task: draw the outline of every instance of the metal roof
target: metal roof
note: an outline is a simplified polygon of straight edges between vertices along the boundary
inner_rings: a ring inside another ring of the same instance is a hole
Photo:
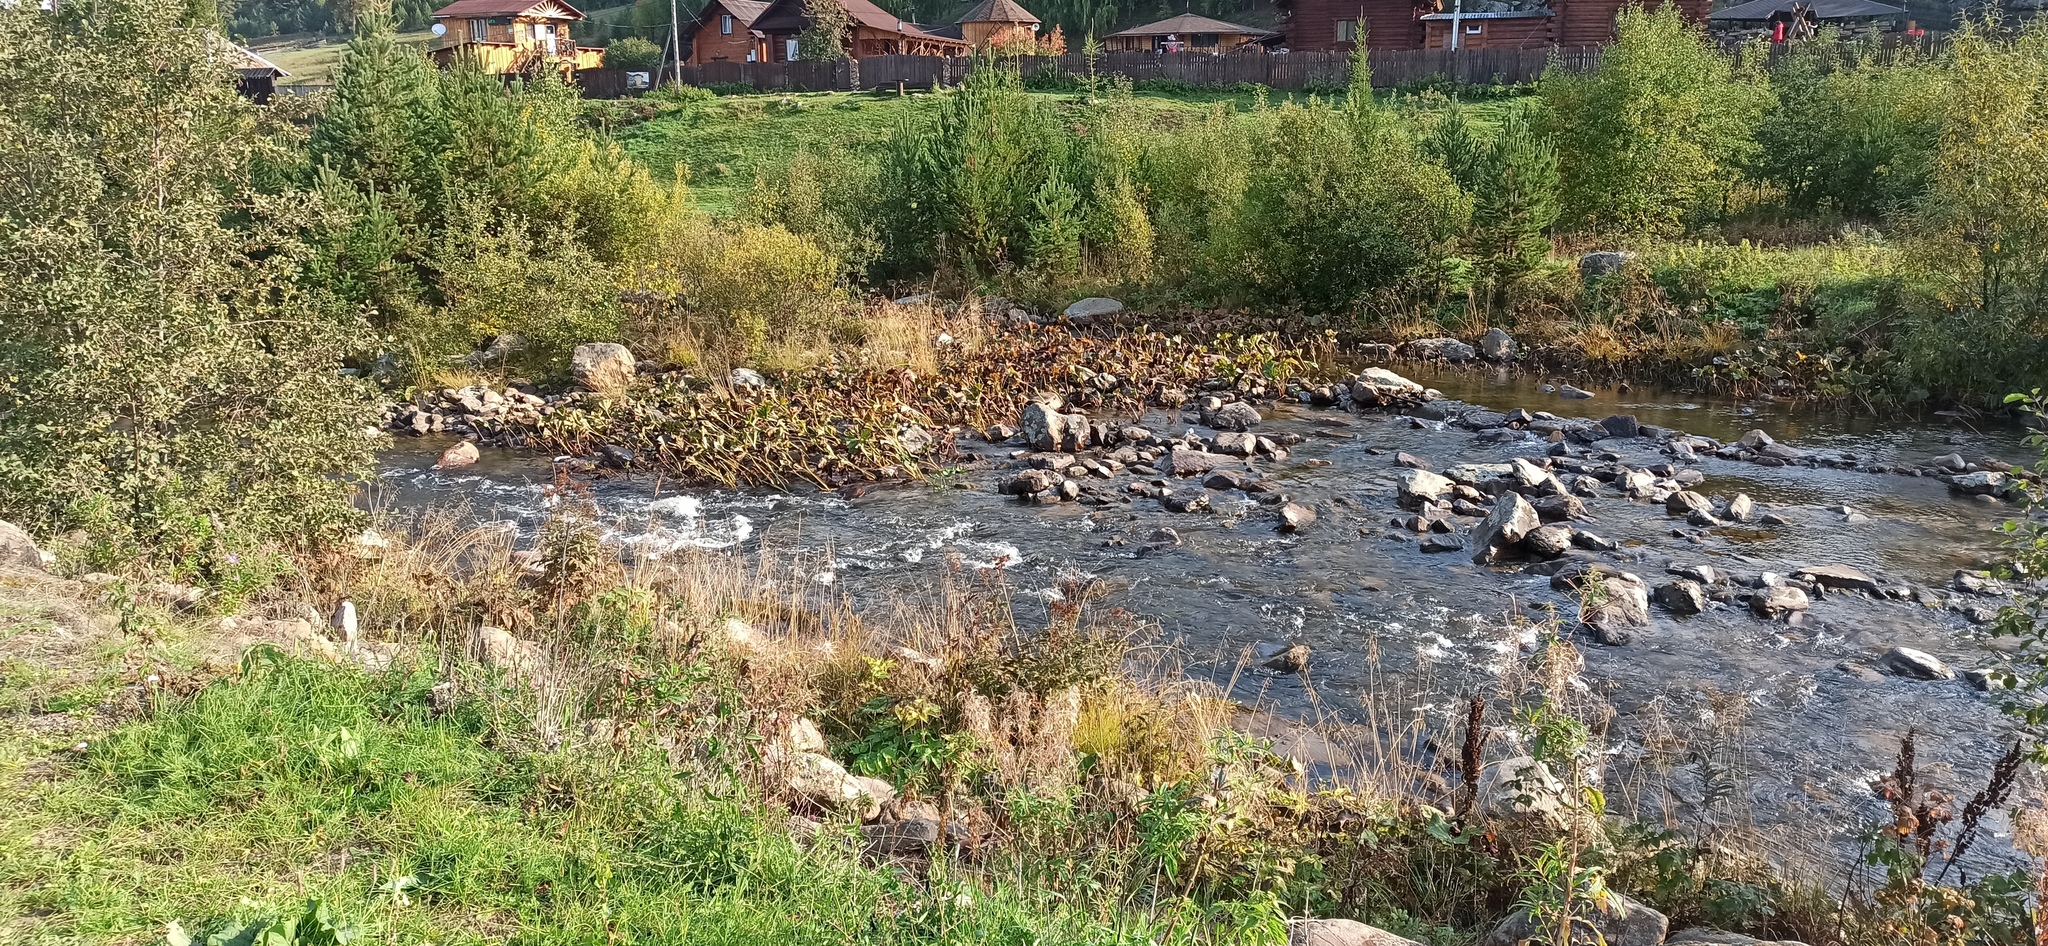
[[[1040,23],[1040,19],[1014,0],[983,0],[957,20],[958,23]]]
[[[519,16],[528,14],[580,20],[585,18],[582,12],[563,0],[458,0],[433,12],[432,18],[478,18]],[[539,12],[544,8],[557,8]]]
[[[1226,22],[1194,14],[1183,14],[1171,18],[1109,34],[1112,37],[1139,37],[1189,33],[1199,33],[1238,34],[1254,36],[1264,36],[1271,35],[1270,31]]]
[[[1906,11],[1902,8],[1868,0],[1816,0],[1805,6],[1814,18],[1820,20],[1882,18],[1903,15]],[[1780,16],[1791,16],[1793,4],[1790,0],[1751,0],[1710,14],[1708,19],[1720,21],[1767,21]]]

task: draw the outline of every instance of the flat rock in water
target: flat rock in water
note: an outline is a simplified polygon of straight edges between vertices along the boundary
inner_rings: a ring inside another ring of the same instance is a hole
[[[1299,503],[1286,503],[1280,511],[1280,528],[1284,531],[1293,532],[1303,529],[1316,522],[1317,516],[1313,509]]]
[[[1431,465],[1424,459],[1405,452],[1397,452],[1395,460],[1397,465],[1404,468],[1427,471],[1431,469]]]
[[[1399,485],[1399,501],[1402,506],[1412,508],[1426,502],[1436,502],[1447,498],[1453,493],[1456,484],[1446,477],[1421,469],[1409,469],[1400,474]]]
[[[1810,580],[1830,590],[1850,590],[1877,593],[1882,589],[1876,579],[1851,566],[1837,564],[1832,565],[1804,567],[1793,573],[1794,577]]]
[[[1423,539],[1420,545],[1421,551],[1425,553],[1444,553],[1461,551],[1465,547],[1464,540],[1457,533],[1433,533]]]
[[[1166,455],[1156,464],[1162,471],[1178,476],[1190,476],[1213,471],[1227,462],[1228,458],[1219,455],[1184,449],[1176,449]]]
[[[1758,590],[1751,598],[1749,604],[1751,611],[1760,617],[1779,618],[1793,613],[1806,611],[1810,605],[1810,600],[1805,590],[1791,585],[1779,585]]]
[[[1652,594],[1657,604],[1673,614],[1688,615],[1701,613],[1705,608],[1707,599],[1703,587],[1695,581],[1681,578],[1659,585]]]
[[[1953,678],[1956,674],[1940,660],[1932,655],[1912,648],[1894,647],[1883,655],[1877,662],[1878,669],[1890,675],[1923,680],[1944,680]]]

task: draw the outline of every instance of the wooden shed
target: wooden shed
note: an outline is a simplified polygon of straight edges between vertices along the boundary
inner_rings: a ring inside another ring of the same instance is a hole
[[[1538,48],[1555,45],[1554,32],[1555,13],[1550,8],[1541,7],[1533,9],[1478,13],[1433,13],[1421,17],[1425,32],[1425,49]]]
[[[1036,34],[1041,20],[1014,0],[983,0],[957,20],[960,38],[971,46],[980,49],[1018,33],[1029,35]]]
[[[888,55],[955,56],[966,54],[970,48],[963,39],[940,35],[888,13],[869,0],[833,0],[847,11],[853,27],[843,41],[848,57],[856,59]],[[755,28],[765,35],[769,43],[770,61],[790,61],[798,58],[799,37],[813,22],[806,12],[807,0],[774,0],[755,23]]]
[[[1192,14],[1183,14],[1174,17],[1113,33],[1103,39],[1104,48],[1109,51],[1191,52],[1220,54],[1242,49],[1257,50],[1260,44],[1275,36],[1272,32]]]
[[[709,62],[746,62],[769,61],[769,37],[754,26],[771,5],[767,0],[709,0],[683,28],[684,39],[692,45],[688,61],[692,65],[702,65]]]

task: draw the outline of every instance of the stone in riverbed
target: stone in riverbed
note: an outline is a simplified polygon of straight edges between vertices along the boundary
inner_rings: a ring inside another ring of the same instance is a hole
[[[1202,420],[1209,426],[1221,431],[1245,431],[1261,422],[1263,418],[1257,410],[1248,403],[1238,401],[1224,404],[1213,411],[1203,411]]]
[[[1308,646],[1300,644],[1284,645],[1261,645],[1257,653],[1263,667],[1279,673],[1301,673],[1308,667],[1311,650]]]
[[[1243,458],[1252,456],[1258,452],[1258,437],[1244,432],[1221,432],[1214,438],[1213,443],[1216,452],[1222,454]]]
[[[1881,592],[1881,586],[1874,578],[1851,566],[1833,565],[1804,567],[1794,572],[1794,577],[1812,581],[1830,590],[1848,590],[1869,592],[1875,594]]]
[[[1086,324],[1101,318],[1117,314],[1123,311],[1125,307],[1119,300],[1102,297],[1091,297],[1076,301],[1065,309],[1063,314],[1069,321],[1079,324]]]
[[[1207,492],[1184,491],[1161,496],[1159,500],[1162,507],[1171,512],[1178,513],[1193,513],[1207,511],[1210,507],[1210,500]]]
[[[1597,642],[1611,646],[1627,644],[1632,629],[1649,627],[1648,589],[1639,577],[1622,572],[1602,577],[1598,594],[1590,595],[1582,602],[1579,617],[1580,624],[1590,631]]]
[[[1472,346],[1452,338],[1441,337],[1412,340],[1399,349],[1404,357],[1420,360],[1437,360],[1458,363],[1472,360],[1477,354]]]
[[[1296,503],[1287,503],[1280,509],[1280,527],[1282,531],[1292,532],[1304,529],[1316,521],[1316,513],[1309,507]]]
[[[1810,607],[1810,598],[1804,590],[1792,585],[1778,585],[1758,590],[1751,598],[1749,604],[1750,610],[1757,615],[1769,619],[1774,619],[1805,611]]]
[[[1449,497],[1455,489],[1455,484],[1446,477],[1422,469],[1409,469],[1400,474],[1398,490],[1398,502],[1405,508],[1414,508],[1424,503],[1441,501]]]
[[[1299,919],[1289,921],[1289,935],[1288,946],[1422,946],[1417,942],[1356,921],[1345,919]]]
[[[1702,494],[1688,490],[1680,490],[1667,496],[1665,502],[1667,515],[1683,517],[1688,516],[1697,511],[1712,515],[1713,507],[1711,501]]]
[[[1176,449],[1166,455],[1154,465],[1164,472],[1177,476],[1190,476],[1209,472],[1223,466],[1228,458],[1215,454],[1186,449]]]
[[[1404,468],[1427,471],[1431,469],[1430,464],[1424,459],[1405,452],[1397,452],[1395,460],[1397,465]]]
[[[1545,525],[1530,532],[1523,540],[1524,547],[1530,554],[1543,558],[1554,558],[1563,554],[1571,548],[1574,531],[1571,527],[1563,525]]]
[[[579,384],[594,391],[615,391],[624,387],[632,381],[636,368],[634,356],[625,346],[614,343],[587,343],[575,347],[572,352],[571,365],[572,374]]]
[[[1515,340],[1506,332],[1496,327],[1490,329],[1480,340],[1478,345],[1479,353],[1488,360],[1497,361],[1511,360],[1515,355],[1517,347]]]
[[[1890,675],[1922,680],[1946,680],[1955,678],[1955,672],[1933,655],[1912,648],[1894,647],[1885,653],[1877,662],[1878,669]]]
[[[1380,407],[1399,402],[1409,402],[1421,400],[1428,391],[1422,385],[1383,368],[1373,367],[1361,371],[1350,386],[1350,393],[1354,402],[1363,406]]]
[[[1746,523],[1756,519],[1756,510],[1754,502],[1747,494],[1739,493],[1728,502],[1727,516],[1731,521]]]
[[[1635,415],[1629,414],[1618,414],[1606,418],[1599,423],[1611,436],[1619,438],[1633,438],[1641,435],[1641,427]]]
[[[1576,400],[1593,398],[1595,394],[1569,384],[1564,384],[1559,387],[1557,393],[1560,398]]]
[[[1983,471],[1952,476],[1948,480],[1951,490],[1968,495],[2000,495],[2008,489],[2008,478],[2005,474],[1993,471]]]
[[[1420,545],[1421,551],[1425,553],[1444,553],[1461,551],[1464,547],[1464,539],[1453,531],[1446,533],[1434,533],[1423,539]]]
[[[1665,915],[1618,892],[1610,891],[1605,902],[1595,907],[1583,908],[1574,912],[1574,933],[1571,946],[1599,943],[1603,946],[1662,946],[1670,923]],[[1539,928],[1538,920],[1526,911],[1511,916],[1493,929],[1479,946],[1517,946],[1529,942],[1548,942],[1551,931]]]
[[[452,469],[470,466],[478,462],[480,456],[476,443],[464,440],[450,447],[443,453],[436,464],[436,469]]]
[[[1706,596],[1701,584],[1687,579],[1676,579],[1658,586],[1652,594],[1658,605],[1675,614],[1688,615],[1701,613],[1706,605]]]
[[[1033,449],[1045,451],[1074,450],[1080,448],[1089,431],[1085,415],[1063,413],[1063,397],[1052,393],[1039,393],[1021,411],[1018,425],[1024,438]]]
[[[1473,562],[1480,564],[1489,563],[1520,542],[1543,523],[1534,508],[1519,493],[1504,493],[1497,499],[1492,512],[1473,529],[1470,539],[1474,549]]]

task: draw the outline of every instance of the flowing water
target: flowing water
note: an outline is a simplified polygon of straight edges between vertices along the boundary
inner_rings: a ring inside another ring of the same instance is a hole
[[[1332,711],[1352,719],[1420,711],[1450,735],[1466,694],[1485,693],[1529,639],[1506,616],[1571,606],[1544,578],[1472,566],[1466,555],[1423,555],[1414,536],[1387,527],[1395,509],[1396,451],[1415,453],[1441,467],[1541,453],[1546,442],[1481,443],[1469,431],[1397,418],[1304,408],[1276,411],[1258,430],[1304,436],[1286,461],[1257,463],[1268,479],[1321,514],[1315,526],[1289,536],[1240,493],[1214,493],[1214,513],[1177,516],[1144,499],[1102,507],[1023,505],[992,492],[1008,449],[989,449],[953,483],[876,488],[854,498],[816,491],[660,490],[652,478],[610,478],[592,487],[604,512],[633,524],[619,535],[652,551],[696,545],[751,556],[762,546],[809,553],[826,565],[819,577],[855,597],[929,594],[949,568],[1003,569],[1025,603],[1052,594],[1064,577],[1092,576],[1116,588],[1112,603],[1152,617],[1188,657],[1187,673],[1235,686],[1234,695],[1303,716]],[[1641,775],[1633,805],[1670,818],[1695,818],[1707,770],[1681,756],[1649,778],[1646,749],[1674,731],[1714,755],[1704,731],[1720,729],[1737,765],[1742,796],[1717,807],[1714,819],[1746,821],[1839,856],[1883,810],[1868,789],[1909,725],[1921,732],[1919,756],[1931,781],[1966,798],[1979,787],[2007,732],[1993,701],[1961,680],[1928,682],[1857,672],[1892,645],[1923,649],[1962,669],[1986,665],[1988,656],[1959,613],[1913,603],[1834,593],[1816,601],[1806,626],[1766,622],[1729,603],[1685,619],[1653,610],[1653,626],[1624,647],[1585,646],[1584,684],[1617,708],[1615,764]],[[1589,529],[1624,544],[1618,558],[1654,586],[1668,563],[1706,563],[1741,573],[1790,572],[1803,565],[1851,564],[1888,582],[1943,587],[1957,568],[1979,567],[1999,550],[1995,526],[2018,510],[1952,495],[1940,480],[1827,468],[1769,467],[1702,457],[1706,495],[1746,492],[1790,521],[1774,529],[1719,530],[1703,539],[1676,536],[1663,508],[1610,496],[1588,501]],[[1977,430],[1948,418],[1880,418],[1680,395],[1601,392],[1591,401],[1562,401],[1524,374],[1449,371],[1409,375],[1471,404],[1599,418],[1614,413],[1727,441],[1756,428],[1803,449],[1852,453],[1868,461],[1919,464],[1945,453],[2025,460],[2021,431],[1995,426]],[[456,503],[531,531],[547,514],[542,494],[554,475],[547,459],[488,451],[479,466],[445,473],[430,468],[440,443],[418,440],[386,457],[384,504],[400,508]],[[1246,651],[1265,641],[1310,645],[1315,704],[1300,677],[1244,668]],[[1163,433],[1192,426],[1193,418],[1154,412],[1139,421]],[[1146,552],[1144,538],[1163,526],[1180,532],[1181,546]],[[1629,459],[1638,466],[1662,460],[1643,446]]]

